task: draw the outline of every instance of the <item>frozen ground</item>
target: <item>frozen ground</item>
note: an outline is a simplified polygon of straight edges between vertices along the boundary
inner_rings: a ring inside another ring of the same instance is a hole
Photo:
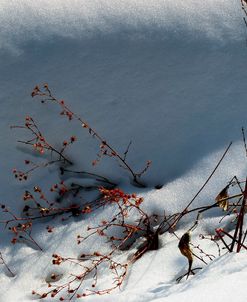
[[[135,192],[144,197],[146,210],[161,212],[165,209],[171,213],[182,210],[199,189],[213,169],[229,142],[233,140],[233,145],[213,179],[196,201],[196,206],[213,203],[215,197],[234,174],[243,180],[246,175],[245,155],[241,138],[241,126],[246,127],[246,30],[239,1],[221,0],[198,1],[194,0],[179,1],[111,0],[74,0],[68,1],[28,0],[14,1],[0,0],[0,100],[1,154],[0,170],[1,193],[0,202],[8,204],[18,212],[23,206],[21,198],[24,191],[37,184],[46,187],[59,178],[54,169],[35,174],[31,180],[24,184],[15,181],[11,172],[12,168],[21,166],[24,159],[32,156],[16,143],[17,139],[26,137],[24,132],[10,130],[10,125],[20,124],[27,114],[35,117],[50,139],[56,143],[63,141],[65,133],[77,135],[80,147],[71,149],[73,159],[86,170],[101,174],[106,174],[128,192]],[[207,301],[215,298],[219,301],[246,301],[246,293],[243,283],[247,274],[245,253],[221,256],[184,283],[176,284],[175,279],[186,270],[187,261],[179,252],[176,237],[167,234],[161,236],[162,247],[157,251],[148,253],[133,265],[121,290],[106,296],[86,298],[90,301],[129,301],[133,302],[160,301]],[[51,269],[51,253],[58,252],[71,256],[81,252],[74,239],[85,225],[77,221],[70,221],[66,224],[58,224],[53,235],[47,234],[42,226],[35,230],[41,244],[46,248],[44,254],[24,245],[11,245],[8,231],[1,232],[0,250],[15,273],[16,278],[9,278],[2,265],[0,278],[1,286],[0,302],[30,301],[31,291],[40,288]],[[147,160],[152,160],[152,166],[143,178],[148,185],[147,189],[138,189],[129,184],[128,175],[111,160],[103,160],[95,169],[90,165],[98,150],[98,145],[79,129],[75,130],[57,115],[55,107],[42,105],[31,99],[30,94],[35,84],[47,82],[58,97],[66,100],[74,110],[84,117],[123,153],[130,140],[132,144],[128,157],[131,164],[139,171]],[[197,242],[201,232],[209,232],[218,226],[220,212],[214,211],[210,217],[206,217],[193,235],[192,241]],[[180,237],[191,225],[188,218],[177,232]],[[204,246],[211,253],[218,255],[214,245]],[[100,217],[110,217],[113,213],[109,210],[104,210]],[[95,249],[101,248],[101,242],[91,242]],[[161,190],[153,189],[156,184],[164,184]]]

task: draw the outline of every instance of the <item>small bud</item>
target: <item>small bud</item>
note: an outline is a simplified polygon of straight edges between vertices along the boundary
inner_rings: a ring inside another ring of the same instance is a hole
[[[71,136],[70,140],[71,142],[72,143],[76,141],[77,140],[76,136]]]

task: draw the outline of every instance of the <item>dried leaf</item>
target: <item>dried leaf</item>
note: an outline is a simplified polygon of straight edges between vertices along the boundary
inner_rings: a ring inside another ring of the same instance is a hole
[[[192,252],[190,248],[190,235],[187,231],[181,238],[179,242],[178,247],[180,250],[181,254],[185,256],[188,260],[189,261],[193,261],[193,257]]]
[[[188,260],[189,266],[187,276],[187,279],[191,271],[193,260],[193,254],[190,247],[190,240],[191,240],[189,232],[186,232],[181,238],[179,242],[178,247],[182,255],[186,257]]]
[[[229,198],[228,191],[229,186],[228,185],[216,196],[215,200],[219,206],[221,208],[225,211],[229,210],[228,209],[229,203],[227,199]]]

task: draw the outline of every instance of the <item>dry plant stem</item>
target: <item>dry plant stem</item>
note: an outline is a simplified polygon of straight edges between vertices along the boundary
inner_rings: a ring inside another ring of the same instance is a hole
[[[18,239],[21,239],[30,243],[35,246],[40,250],[43,251],[43,250],[37,242],[32,236],[31,234],[32,228],[32,223],[29,218],[25,223],[19,223],[15,226],[9,228],[14,234],[14,238],[12,239],[12,243],[16,243]],[[14,218],[12,221],[20,221],[20,220],[24,221],[22,219],[17,217],[14,215],[9,211],[8,211]],[[5,222],[5,229],[7,226],[11,221],[12,220],[3,222],[1,220],[1,223]],[[26,236],[21,235],[19,234],[23,234]]]
[[[234,242],[238,243],[238,240],[236,239],[231,235],[223,230],[219,231],[222,233],[234,241]],[[247,250],[246,244],[245,246],[242,241],[241,245],[241,249],[242,247]]]
[[[158,232],[162,232],[163,233],[167,231],[170,231],[177,222],[178,218],[179,216],[180,218],[181,213],[176,213],[167,218],[162,221],[158,228]],[[218,207],[218,204],[216,203],[213,204],[194,208],[183,213],[182,217],[186,216],[186,215],[194,212],[198,212],[196,220],[192,227],[188,230],[190,231],[193,230],[198,223],[201,213],[210,209]],[[163,229],[166,224],[169,227],[164,231],[162,231],[162,227]]]
[[[25,241],[30,242],[30,243],[35,245],[38,249],[39,250],[43,252],[43,249],[41,247],[33,237],[32,237],[30,232],[24,232],[30,239],[27,238],[23,236],[19,236],[19,239],[23,239]]]
[[[242,127],[241,131],[242,129],[242,136],[245,150],[246,158],[247,156],[247,149],[246,140],[244,128]]]
[[[247,235],[247,228],[243,237],[242,246],[245,241],[247,236]]]
[[[13,236],[11,242],[14,244],[18,242],[21,243],[28,243],[42,251],[41,247],[33,237],[31,233],[32,233],[33,222],[39,220],[45,220],[48,218],[53,218],[59,215],[63,215],[61,219],[63,221],[65,221],[65,217],[78,216],[82,214],[80,206],[76,204],[72,204],[67,207],[57,207],[53,206],[54,203],[49,202],[44,195],[41,189],[37,185],[34,189],[35,194],[40,194],[40,200],[37,199],[35,195],[31,194],[32,193],[27,190],[23,197],[23,200],[34,203],[34,206],[26,204],[22,212],[26,216],[22,217],[22,216],[19,217],[13,213],[11,209],[7,208],[4,204],[0,204],[3,213],[5,213],[11,216],[10,219],[0,220],[0,224],[5,224],[5,228],[8,228],[12,232]],[[52,232],[52,229],[48,228],[48,232]],[[70,216],[66,215],[70,213]]]
[[[244,194],[244,195],[241,208],[239,213],[237,223],[235,229],[235,231],[233,237],[234,238],[232,241],[229,251],[232,252],[233,252],[234,247],[236,240],[237,242],[237,236],[240,241],[238,241],[237,250],[237,252],[239,252],[241,248],[242,230],[242,228],[244,216],[246,202],[247,186],[247,178],[246,180]]]
[[[207,265],[208,264],[204,259],[193,252],[192,251],[192,255],[196,258],[202,262]],[[191,245],[193,246],[192,243]],[[189,269],[191,270],[190,267]],[[197,248],[196,246],[195,248]]]
[[[204,263],[205,264],[207,265],[207,262],[201,257],[197,255],[192,251],[191,251],[193,256]],[[195,246],[191,243],[189,244],[200,251],[200,253],[201,253],[208,257],[211,255],[206,254],[203,250],[198,247],[200,246]],[[179,240],[180,240],[179,236],[174,232],[176,231],[173,231],[174,236]],[[168,222],[167,224],[169,224]],[[190,268],[189,269],[190,271]]]
[[[208,258],[211,261],[217,257],[213,256],[215,255],[209,254],[205,252],[201,249],[200,245],[195,246],[194,244],[190,243],[190,244],[193,248],[198,250],[200,253],[201,254]],[[201,258],[197,256],[192,252],[193,256],[195,256],[206,264],[207,264],[207,262]]]
[[[184,212],[184,216],[190,213],[198,211],[198,212],[195,223],[192,226],[189,230],[190,231],[194,230],[195,228],[198,224],[199,219],[202,213],[209,210],[210,209],[217,207],[218,207],[218,203],[213,203],[215,204],[200,207],[189,210],[185,213]],[[237,194],[232,196],[226,197],[228,198],[221,199],[221,201],[224,201],[243,196],[242,192],[241,194]],[[235,204],[233,204],[228,206],[233,206],[235,208],[243,205]]]
[[[220,165],[230,148],[232,144],[232,142],[230,142],[230,143],[226,149],[222,156],[213,170],[205,182],[200,189],[188,204],[182,212],[188,211],[187,210],[197,197],[205,187],[216,171]]]
[[[50,145],[48,147],[44,146],[44,150],[45,149],[52,152],[53,153],[55,153],[60,156],[58,157],[61,159],[57,160],[54,160],[48,163],[52,164],[58,162],[62,161],[60,160],[62,159],[69,164],[72,165],[73,163],[60,152]],[[16,142],[28,145],[33,145],[33,143],[27,141],[19,140]]]
[[[215,236],[209,235],[207,236],[200,234],[200,238],[203,240],[209,240],[216,244],[218,251],[218,256],[221,256],[221,250],[219,244],[215,238],[213,237]]]
[[[241,248],[243,245],[242,241],[243,231],[243,227],[245,211],[246,201],[246,195],[243,200],[243,205],[240,211],[239,220],[240,218],[239,229],[239,236],[237,244],[237,252],[240,252]]]
[[[186,272],[186,273],[177,278],[176,281],[178,284],[185,276],[187,280],[188,276],[188,272]],[[190,274],[195,275],[195,271],[198,270],[202,269],[202,267],[197,267],[199,268],[195,268],[191,269]]]
[[[141,187],[145,187],[146,186],[142,183],[141,183],[139,179],[141,175],[145,173],[148,168],[150,164],[149,161],[146,167],[139,173],[134,172],[134,171],[127,162],[126,159],[127,154],[129,150],[130,144],[128,146],[122,157],[110,144],[105,141],[102,136],[77,114],[71,111],[70,108],[65,105],[64,102],[59,101],[52,93],[47,84],[45,84],[44,87],[45,92],[41,92],[38,87],[36,87],[37,89],[33,91],[32,96],[39,96],[43,98],[43,102],[50,101],[57,103],[62,109],[62,110],[66,112],[70,119],[73,117],[74,118],[78,121],[79,121],[82,126],[83,124],[83,127],[88,129],[90,134],[91,135],[99,140],[101,144],[105,147],[111,152],[111,156],[113,156],[117,158],[120,162],[122,167],[129,171],[133,178],[133,182],[139,186]]]
[[[212,177],[220,165],[224,158],[228,152],[232,144],[232,142],[230,142],[230,143],[226,149],[215,167],[207,179],[199,190],[188,204],[178,216],[175,220],[173,224],[173,226],[175,226],[183,216],[187,213],[188,209],[201,192],[205,187]]]
[[[47,162],[43,162],[38,164],[35,163],[30,161],[30,165],[32,165],[32,168],[29,169],[24,171],[14,169],[13,173],[14,173],[16,178],[19,178],[20,181],[23,178],[27,179],[28,176],[34,171],[41,168],[45,168],[54,164],[59,163],[62,161],[59,159],[57,160],[52,160]],[[22,177],[19,176],[23,175],[22,176]]]
[[[97,227],[88,227],[89,234],[86,236],[77,235],[77,244],[83,243],[86,244],[86,240],[92,236],[104,236],[111,245],[111,250],[106,254],[102,254],[98,252],[94,252],[90,254],[83,254],[78,258],[65,258],[57,255],[53,256],[53,264],[58,265],[64,262],[70,262],[81,267],[82,270],[77,276],[73,275],[66,281],[59,285],[51,285],[52,289],[39,296],[42,297],[47,297],[47,295],[56,295],[62,292],[66,292],[66,299],[63,295],[62,299],[72,300],[75,295],[79,298],[95,294],[100,295],[109,293],[115,289],[120,287],[126,277],[129,265],[133,263],[147,251],[153,249],[157,246],[158,238],[158,234],[152,232],[151,223],[152,216],[148,216],[140,207],[143,200],[134,194],[127,194],[119,189],[108,189],[101,187],[100,191],[102,195],[100,206],[111,205],[119,209],[112,219],[108,221],[103,220]],[[93,274],[92,278],[93,282],[92,287],[95,288],[100,272],[101,265],[107,265],[113,275],[114,281],[111,287],[97,290],[85,289],[83,283],[87,276]],[[139,247],[137,252],[128,260],[124,263],[118,263],[113,258],[118,250],[125,250],[134,243],[129,243],[128,240],[134,240],[139,232],[140,236],[146,238],[143,244]],[[127,223],[127,219],[133,211],[137,212],[138,216],[134,223]],[[116,230],[120,227],[120,234],[119,238],[110,235],[111,229]],[[79,290],[84,290],[80,294]],[[90,261],[89,264],[84,261]]]
[[[228,251],[228,252],[232,252],[231,251],[229,247],[225,241],[220,231],[216,230],[216,233],[224,245],[225,247]]]
[[[81,274],[80,276],[83,276],[79,284],[76,288],[74,293],[69,299],[70,301],[74,297],[76,293],[80,288],[86,276],[87,275],[93,271],[95,271],[94,278],[93,276],[94,284],[95,286],[97,282],[97,270],[100,264],[106,261],[110,263],[113,270],[113,274],[117,277],[114,278],[116,283],[113,287],[106,289],[96,291],[88,290],[87,289],[88,293],[85,295],[88,296],[94,294],[102,295],[108,293],[121,286],[121,285],[125,278],[127,274],[128,266],[131,262],[131,261],[127,263],[123,264],[116,262],[111,258],[112,256],[119,247],[115,247],[109,254],[105,255],[100,255],[99,254],[100,258],[92,261],[92,266],[86,268],[86,272]],[[78,262],[78,259],[74,259],[68,258],[64,260],[71,261],[76,264],[85,268],[85,267]],[[122,269],[124,270],[120,276],[117,269],[118,267]],[[66,283],[63,287],[63,288],[68,287]],[[72,283],[77,280],[74,279],[70,282]],[[76,279],[78,279],[78,275],[77,277]],[[83,296],[82,294],[81,297]]]
[[[246,181],[244,180],[245,181],[241,181],[236,177],[238,176],[234,176],[229,183],[229,187],[231,184],[232,186],[237,185],[238,185],[239,188],[242,194],[244,193],[244,192],[241,186],[241,183],[244,183],[244,185]]]
[[[240,185],[240,183],[236,177],[233,178],[235,178],[240,189],[242,193],[241,192],[241,197],[239,201],[235,206],[234,204],[234,208],[236,211],[236,207],[240,207],[239,213],[238,213],[237,217],[237,221],[233,237],[232,235],[222,229],[215,230],[219,238],[223,243],[228,252],[233,252],[236,243],[237,247],[236,252],[240,252],[241,248],[247,249],[247,248],[244,244],[245,239],[247,230],[246,229],[245,233],[243,237],[243,225],[246,206],[247,190],[247,178],[245,182],[245,187],[244,192]],[[232,240],[230,244],[227,244],[222,235],[223,234]],[[242,203],[240,205],[239,203],[242,199]],[[235,197],[239,197],[237,194]]]
[[[24,218],[26,217],[21,218],[23,217],[17,217],[13,219],[2,221],[0,221],[0,223],[4,223],[6,226],[10,223],[16,221],[17,223],[17,221],[21,222],[22,221],[24,222],[25,221],[27,222],[36,220],[40,220],[45,219],[50,217],[54,217],[63,213],[64,213],[64,210],[60,210],[62,211],[51,214],[38,216],[30,217]]]
[[[65,283],[60,285],[56,285],[52,286],[55,290],[56,294],[67,288],[68,292],[72,294],[67,300],[71,301],[75,295],[79,298],[95,294],[101,295],[109,293],[115,289],[120,287],[124,280],[127,274],[128,267],[128,263],[122,264],[117,262],[112,259],[112,255],[114,254],[118,247],[115,247],[109,254],[105,255],[101,254],[97,252],[90,255],[84,255],[84,259],[87,256],[93,258],[91,261],[91,266],[81,264],[79,259],[73,258],[62,258],[57,255],[53,255],[54,260],[55,264],[59,264],[63,262],[70,262],[74,264],[78,265],[84,269],[83,272],[75,276],[71,274],[72,279]],[[93,279],[93,288],[96,286],[98,278],[98,268],[101,264],[106,262],[110,264],[111,272],[115,277],[114,278],[115,280],[113,286],[109,288],[101,290],[94,290],[84,289],[85,292],[83,294],[76,294],[80,289],[84,280],[90,273],[94,272]],[[55,293],[53,289],[45,293],[45,298],[49,294]],[[71,291],[71,286],[79,281],[79,284]]]
[[[244,194],[242,202],[242,204],[238,217],[237,223],[233,237],[234,237],[234,241],[233,239],[230,249],[231,253],[233,251],[235,242],[237,241],[237,251],[238,253],[241,249],[243,242],[242,244],[243,229],[243,225],[245,212],[247,193],[247,178],[246,180]],[[238,236],[238,240],[237,238]]]
[[[203,206],[191,209],[192,210],[185,211],[187,212],[183,214],[185,215],[188,214],[192,212],[199,211],[201,213],[215,207],[218,207],[218,204],[216,203],[213,204],[205,206]],[[225,201],[233,199],[238,197],[242,197],[244,195],[241,193],[239,194],[233,195],[226,198],[222,198],[221,201]],[[229,204],[235,207],[240,206],[237,204]]]
[[[52,152],[50,153],[56,153],[59,157],[60,161],[62,159],[69,164],[72,165],[73,163],[62,154],[64,150],[64,148],[60,151],[59,151],[54,147],[50,144],[49,144],[40,130],[34,119],[28,116],[27,118],[26,116],[26,121],[25,126],[11,126],[11,129],[15,128],[24,129],[29,131],[35,136],[30,140],[24,141],[22,140],[18,140],[18,142],[23,144],[30,145],[34,146],[35,143],[42,142],[42,149],[46,149],[47,150]]]
[[[0,250],[0,264],[3,264],[9,273],[11,277],[14,277],[15,275],[11,270],[5,261],[1,252]]]
[[[54,211],[53,213],[49,214],[44,214],[39,216],[23,217],[18,217],[15,215],[9,210],[7,212],[14,218],[7,220],[0,220],[0,223],[5,224],[5,229],[10,223],[15,221],[19,223],[22,222],[32,222],[30,221],[40,220],[52,217],[63,214],[64,213],[69,213],[75,209],[75,207],[71,207],[73,206],[66,208],[50,208],[46,210],[49,210],[50,212]]]

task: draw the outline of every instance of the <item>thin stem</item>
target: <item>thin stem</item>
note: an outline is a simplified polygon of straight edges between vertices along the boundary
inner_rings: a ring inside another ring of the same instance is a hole
[[[84,120],[77,114],[71,111],[69,107],[64,104],[64,102],[61,103],[52,93],[47,84],[44,85],[45,93],[41,92],[37,86],[36,88],[32,94],[32,96],[39,96],[43,98],[43,102],[47,101],[51,101],[56,103],[69,115],[70,119],[73,117],[80,122],[83,127],[87,128],[90,134],[91,135],[99,140],[101,144],[103,144],[110,151],[112,155],[110,156],[114,156],[120,161],[124,168],[125,168],[129,171],[133,178],[133,182],[139,186],[141,187],[145,187],[145,185],[139,181],[140,176],[144,173],[145,173],[147,169],[143,169],[143,173],[135,173],[131,166],[127,163],[126,158],[130,145],[129,143],[128,147],[123,156],[120,155],[103,137]],[[150,164],[146,167],[147,168]]]
[[[228,152],[232,144],[232,142],[230,142],[230,143],[224,152],[220,159],[211,173],[199,190],[192,199],[183,210],[175,220],[173,225],[176,225],[181,218],[185,215],[188,210],[188,209],[201,192],[205,187],[208,183],[218,168]]]

